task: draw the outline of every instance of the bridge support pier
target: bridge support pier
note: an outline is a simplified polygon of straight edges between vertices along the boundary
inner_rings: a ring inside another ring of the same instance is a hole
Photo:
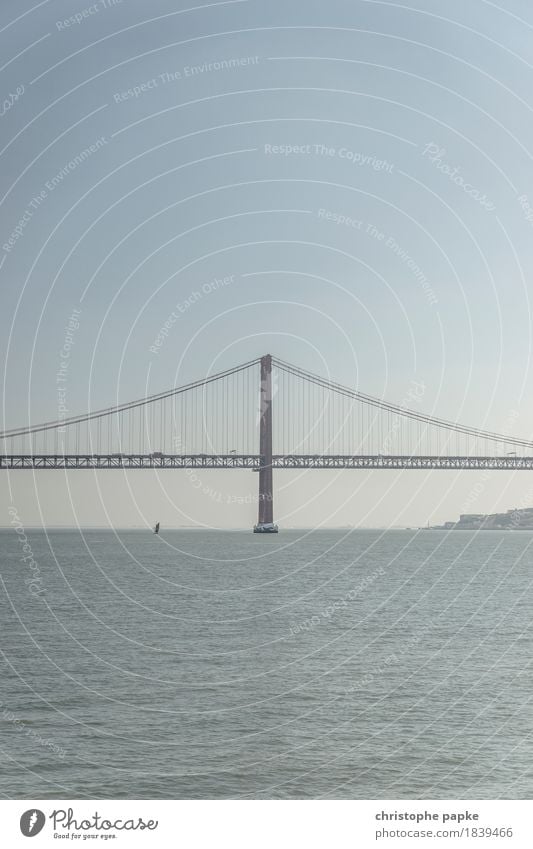
[[[258,514],[258,521],[254,528],[254,533],[278,533],[278,527],[273,520],[273,485],[272,462],[272,360],[271,355],[266,355],[261,358],[260,423],[260,451]]]

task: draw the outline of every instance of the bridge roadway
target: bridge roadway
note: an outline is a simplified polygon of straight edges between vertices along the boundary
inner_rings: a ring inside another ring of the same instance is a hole
[[[230,453],[214,455],[206,454],[70,454],[36,454],[0,454],[0,469],[13,470],[31,469],[35,470],[52,469],[176,469],[191,468],[214,469],[240,469],[259,470],[261,459],[260,455]],[[293,454],[289,455],[272,455],[272,467],[283,469],[372,469],[391,470],[400,469],[423,470],[439,469],[450,470],[472,470],[481,469],[504,470],[533,470],[533,456],[506,455],[496,456],[466,456],[352,455],[324,455]]]

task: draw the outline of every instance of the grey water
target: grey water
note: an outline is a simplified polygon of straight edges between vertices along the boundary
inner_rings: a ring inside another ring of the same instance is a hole
[[[230,531],[162,530],[159,537],[147,531],[26,531],[35,565],[31,572],[14,530],[0,531],[1,727],[0,792],[4,798],[388,798],[531,798],[533,790],[533,744],[531,583],[533,579],[533,533],[526,532],[350,531],[285,531],[275,536]]]

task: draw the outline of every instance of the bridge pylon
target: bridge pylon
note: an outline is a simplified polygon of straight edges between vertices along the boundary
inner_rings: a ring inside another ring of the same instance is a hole
[[[272,355],[266,355],[261,358],[260,365],[260,441],[259,452],[260,456],[258,506],[258,520],[254,528],[254,533],[278,533],[278,528],[273,519],[273,483],[272,460]]]

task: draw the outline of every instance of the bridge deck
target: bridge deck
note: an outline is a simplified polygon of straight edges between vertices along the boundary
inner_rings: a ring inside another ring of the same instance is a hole
[[[14,470],[21,469],[103,469],[176,469],[193,468],[216,469],[246,469],[258,471],[261,463],[259,454],[168,454],[161,456],[141,454],[31,454],[0,454],[0,469]],[[291,455],[272,455],[272,467],[282,469],[375,469],[388,470],[401,469],[424,470],[432,469],[463,470],[489,469],[498,470],[533,470],[533,456],[457,456],[359,455],[317,455],[295,454]]]

